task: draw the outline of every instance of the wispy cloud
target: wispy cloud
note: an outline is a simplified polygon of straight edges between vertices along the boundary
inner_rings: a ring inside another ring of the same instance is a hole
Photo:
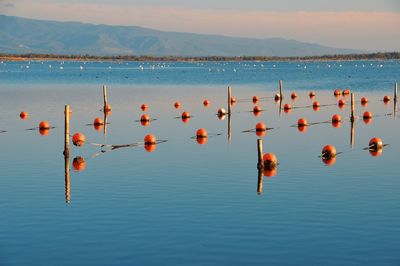
[[[400,50],[400,34],[398,34],[398,25],[400,25],[400,12],[381,12],[368,11],[359,12],[349,11],[337,11],[333,12],[317,11],[269,11],[209,9],[202,8],[153,6],[143,5],[133,5],[128,1],[118,5],[107,3],[96,4],[92,2],[39,0],[35,1],[21,0],[16,0],[17,8],[3,12],[12,15],[68,21],[80,21],[92,23],[100,23],[118,25],[135,25],[165,30],[227,35],[234,36],[263,38],[274,37],[281,37],[345,48],[353,48],[369,50]]]

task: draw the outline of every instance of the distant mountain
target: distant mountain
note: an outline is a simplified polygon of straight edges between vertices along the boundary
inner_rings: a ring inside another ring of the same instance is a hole
[[[229,37],[225,36],[172,32],[168,32],[133,26],[122,26],[96,25],[77,22],[62,22],[38,20],[0,15],[0,53],[11,53],[15,54],[32,53],[64,54],[117,55],[190,56],[303,56],[337,54],[363,53],[361,51],[346,49],[341,49],[322,46],[317,44],[307,43],[279,38],[259,39]]]

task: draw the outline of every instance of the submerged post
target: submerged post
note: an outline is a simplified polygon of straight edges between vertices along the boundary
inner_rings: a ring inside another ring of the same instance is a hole
[[[281,101],[283,97],[283,91],[282,93],[283,87],[283,81],[281,80],[279,80],[279,85],[280,93],[280,97]]]
[[[69,105],[65,105],[64,114],[65,112],[65,125],[64,152],[64,163],[65,169],[64,167],[65,175],[65,199],[66,203],[70,203],[70,176],[69,157],[70,153],[69,151],[70,147],[69,142],[69,127],[70,113],[70,109]]]
[[[231,113],[228,113],[228,143],[231,144],[232,136],[231,132],[232,128],[231,115]]]
[[[263,188],[263,171],[260,167],[258,170],[258,175],[257,190],[257,194],[260,194],[258,195],[262,194]]]
[[[258,139],[257,141],[258,155],[258,169],[262,169],[264,168],[263,155],[263,141],[262,139]]]
[[[103,95],[104,107],[104,111],[106,111],[107,101],[107,90],[106,85],[103,85]]]
[[[354,146],[354,120],[352,120],[351,123],[351,128],[350,143],[352,149]]]
[[[232,87],[228,86],[228,114],[231,114],[231,88]]]
[[[398,85],[398,83],[396,80],[394,88],[394,101],[397,101]]]
[[[354,121],[355,105],[354,100],[354,93],[351,93],[351,116],[350,118],[353,123]]]

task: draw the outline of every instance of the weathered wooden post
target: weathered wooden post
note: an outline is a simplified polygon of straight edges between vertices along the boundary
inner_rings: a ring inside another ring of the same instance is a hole
[[[283,81],[281,80],[279,80],[279,84],[280,94],[280,98],[282,101],[283,97]]]
[[[350,119],[353,123],[354,122],[355,116],[355,104],[354,97],[354,93],[351,93],[351,115]]]
[[[70,109],[69,105],[65,105],[65,107],[64,112],[65,116],[64,145],[64,151],[65,181],[65,199],[66,203],[70,203],[70,171],[69,160],[70,154],[69,135]]]
[[[70,113],[70,107],[69,105],[65,105],[64,114],[65,119],[64,142],[64,155],[68,155],[69,157],[69,151],[70,147],[69,142],[69,137],[70,131],[69,131]]]
[[[394,101],[397,101],[398,85],[398,83],[396,80],[394,88]]]
[[[258,169],[258,177],[257,188],[257,192],[258,194],[262,194],[263,188],[263,169]]]
[[[103,85],[103,93],[104,109],[103,109],[105,113],[106,111],[106,107],[108,102],[107,101],[107,90],[106,85]]]
[[[258,163],[257,165],[258,169],[262,169],[264,168],[263,155],[263,141],[262,139],[258,139],[257,141],[258,157]]]
[[[354,121],[351,121],[351,131],[350,140],[351,148],[355,147],[354,146],[354,130],[355,132],[354,127]]]
[[[228,114],[231,114],[231,88],[232,87],[228,86]]]

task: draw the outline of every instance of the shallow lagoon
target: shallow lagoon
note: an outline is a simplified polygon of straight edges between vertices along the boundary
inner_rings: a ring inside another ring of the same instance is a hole
[[[400,262],[399,199],[400,182],[398,176],[399,140],[399,120],[393,116],[393,100],[388,105],[382,102],[383,95],[393,95],[393,81],[399,78],[399,62],[359,62],[330,63],[264,63],[264,70],[260,62],[228,63],[218,71],[215,63],[196,64],[176,63],[168,67],[151,67],[151,63],[135,63],[135,70],[117,69],[124,64],[108,63],[87,63],[80,71],[81,62],[65,62],[63,69],[48,70],[48,62],[17,63],[2,62],[0,76],[0,130],[8,131],[0,134],[0,196],[0,210],[3,218],[0,223],[0,265],[69,265],[82,263],[92,265],[135,265],[166,264],[175,265],[268,264],[396,265]],[[74,171],[72,165],[67,201],[63,149],[63,113],[65,103],[72,107],[71,134],[81,130],[92,143],[123,144],[141,142],[146,134],[151,133],[164,140],[151,154],[142,147],[124,148],[102,153],[99,147],[88,144],[81,148],[71,147],[71,162],[77,155],[85,158],[86,165],[83,171]],[[276,176],[263,178],[263,193],[257,193],[258,180],[256,134],[243,132],[261,121],[273,128],[264,137],[264,152],[275,152],[279,161]],[[332,89],[350,87],[356,94],[356,113],[359,117],[366,109],[376,115],[369,125],[358,119],[354,122],[354,145],[351,145],[350,105],[338,109]],[[289,113],[279,112],[279,105],[272,100],[280,78],[284,79],[284,102],[299,107],[311,105],[308,90],[317,91],[316,101],[326,105],[316,112],[310,107],[294,109]],[[102,115],[102,85],[105,81],[108,86],[108,98],[112,107],[106,136],[89,125],[94,118]],[[226,107],[226,85],[230,85],[238,102],[233,108],[231,119],[231,141],[228,140],[228,117],[220,121],[215,114],[219,107]],[[338,129],[327,123],[310,126],[306,132],[299,132],[295,124],[301,116],[312,122],[328,121],[336,112],[346,119]],[[322,147],[332,143],[340,152],[334,165],[326,166],[319,157]],[[373,136],[379,136],[387,144],[381,156],[374,157],[364,149]],[[139,109],[142,102],[149,105],[148,114],[157,120],[144,127],[137,121],[143,112]],[[37,130],[25,130],[37,126],[40,120],[48,120],[54,127],[47,136],[41,136]],[[212,135],[204,145],[199,145],[193,137],[202,126]],[[267,97],[258,103],[265,110],[257,117],[252,114],[252,95]],[[193,116],[187,124],[176,118],[184,111],[189,111]],[[359,105],[360,96],[367,96],[370,101],[367,107]],[[29,119],[21,120],[18,113],[24,110],[30,113]],[[295,90],[300,97],[293,102],[288,95]],[[211,101],[209,109],[203,106],[204,97]],[[173,107],[175,100],[183,104],[178,110]]]

